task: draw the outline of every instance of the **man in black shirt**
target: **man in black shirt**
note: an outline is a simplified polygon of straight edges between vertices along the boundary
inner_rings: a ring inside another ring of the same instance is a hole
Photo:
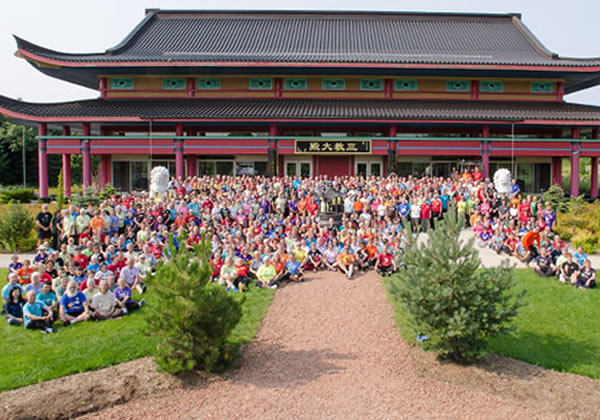
[[[37,234],[38,240],[38,248],[45,241],[51,238],[52,236],[51,224],[53,215],[48,211],[48,205],[43,203],[41,210],[36,217]]]
[[[555,267],[550,256],[549,256],[546,248],[541,248],[540,253],[535,260],[535,266],[534,271],[539,275],[543,277],[548,277],[553,275],[555,271]]]
[[[571,253],[567,253],[567,260],[561,265],[559,275],[559,280],[563,283],[567,284],[568,283],[575,284],[577,281],[577,277],[580,268],[578,264],[574,260],[573,262],[573,257]]]

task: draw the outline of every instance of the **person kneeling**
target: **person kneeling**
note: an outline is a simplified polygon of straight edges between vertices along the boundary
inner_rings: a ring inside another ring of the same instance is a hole
[[[120,277],[118,281],[118,287],[115,289],[114,294],[115,300],[117,305],[121,310],[124,314],[131,312],[140,308],[145,303],[145,299],[141,299],[139,303],[131,298],[131,288],[129,287],[124,279]]]
[[[116,300],[112,292],[110,292],[108,284],[106,280],[101,280],[98,287],[99,292],[93,296],[90,306],[93,310],[92,314],[92,318],[96,320],[105,320],[119,317],[124,313],[121,309],[117,307]]]
[[[24,319],[25,327],[28,329],[39,329],[43,334],[55,332],[51,327],[53,320],[53,315],[51,310],[42,302],[36,300],[37,295],[36,295],[35,291],[30,291],[26,293],[27,301],[23,308]]]
[[[68,284],[67,289],[60,299],[59,312],[59,317],[65,326],[79,322],[83,322],[90,319],[90,314],[88,310],[88,306],[85,295],[78,290],[78,284],[72,279]]]
[[[397,267],[392,253],[389,248],[387,248],[378,256],[377,261],[375,268],[378,273],[383,276],[389,276],[396,271],[397,271]]]
[[[543,277],[549,277],[553,275],[555,271],[555,267],[553,263],[550,255],[548,255],[546,247],[541,249],[541,254],[536,257],[534,271],[539,275]]]

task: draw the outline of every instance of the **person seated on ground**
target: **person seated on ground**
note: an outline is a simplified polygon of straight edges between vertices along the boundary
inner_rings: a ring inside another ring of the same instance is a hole
[[[257,279],[256,283],[257,287],[261,288],[265,288],[269,287],[274,289],[277,288],[277,273],[275,267],[271,263],[271,259],[267,254],[263,258],[262,263],[257,272]]]
[[[129,287],[124,279],[120,277],[117,282],[118,286],[115,290],[114,293],[115,300],[120,309],[126,314],[138,309],[145,304],[145,299],[141,299],[139,303],[132,299],[132,292],[130,287]]]
[[[338,254],[337,259],[337,264],[340,269],[345,276],[349,279],[351,279],[353,275],[354,271],[355,257],[350,247],[349,246],[345,246],[342,251]]]
[[[59,300],[64,294],[71,279],[66,273],[63,273],[60,277],[53,282],[53,290]]]
[[[549,254],[546,248],[541,248],[541,253],[535,260],[534,271],[539,275],[543,277],[549,277],[555,274],[556,268],[552,261],[552,257]]]
[[[377,264],[376,262],[375,268],[378,273],[383,276],[389,276],[393,273],[397,271],[397,266],[390,248],[386,247],[379,255],[377,259]]]
[[[295,258],[301,265],[301,268],[305,266],[308,260],[308,254],[307,252],[302,245],[302,242],[298,239],[294,248],[292,252],[291,253]],[[286,261],[286,265],[287,263],[289,261]]]
[[[6,321],[8,325],[18,326],[22,325],[24,321],[23,314],[23,305],[27,302],[23,298],[21,294],[21,290],[18,286],[11,289],[11,290],[7,299],[4,304],[4,313],[6,317]]]
[[[49,284],[43,283],[41,292],[37,294],[36,300],[40,301],[52,312],[53,316],[53,321],[56,317],[56,314],[58,309],[58,305],[57,296],[51,288]]]
[[[573,257],[580,267],[583,267],[585,260],[588,258],[586,253],[584,252],[583,251],[582,246],[578,246],[580,247],[577,247],[576,252],[573,256]]]
[[[304,269],[308,271],[313,271],[315,272],[319,270],[323,264],[323,257],[321,251],[317,247],[316,242],[311,242],[311,247],[307,254],[307,261],[305,265],[304,264]]]
[[[128,286],[133,290],[137,289],[140,294],[144,293],[146,288],[141,281],[140,276],[139,270],[135,266],[136,260],[133,256],[127,259],[127,265],[121,269],[119,278],[124,278]]]
[[[300,282],[304,281],[304,275],[302,269],[302,264],[297,260],[296,256],[293,252],[289,259],[286,263],[286,270],[288,273],[288,281]]]
[[[491,239],[489,244],[491,249],[497,253],[498,254],[500,254],[502,250],[503,245],[505,241],[504,235],[503,234],[501,228],[498,227],[494,232],[494,234]]]
[[[566,253],[566,260],[559,265],[558,277],[559,281],[564,284],[577,284],[577,276],[579,275],[580,269],[579,265],[574,261],[571,253]]]
[[[23,263],[23,267],[16,271],[19,277],[19,280],[18,280],[21,285],[25,285],[30,283],[31,281],[31,276],[34,272],[35,270],[31,267],[31,263],[29,259],[25,259]]]
[[[32,274],[31,279],[31,283],[27,284],[25,287],[25,293],[30,292],[28,291],[33,290],[36,294],[36,295],[40,292],[42,288],[41,277],[40,273],[36,271]]]
[[[98,287],[99,292],[93,296],[90,305],[92,312],[92,318],[95,320],[102,320],[118,318],[124,313],[118,306],[115,298],[113,294],[109,289],[108,282],[105,280],[101,280]]]
[[[378,250],[377,246],[375,242],[375,238],[374,236],[369,239],[369,243],[366,247],[366,249],[369,255],[368,259],[370,268],[371,267],[375,267],[377,260],[378,254]]]
[[[234,261],[235,263],[235,267],[237,271],[237,276],[236,280],[234,284],[238,289],[241,292],[248,289],[248,286],[250,279],[249,267],[248,266],[241,257],[236,257]]]
[[[250,263],[249,268],[249,275],[254,278],[256,278],[256,274],[258,270],[262,263],[260,256],[261,256],[260,252],[259,250],[255,250],[253,254],[253,257]]]
[[[369,257],[369,253],[366,248],[365,242],[361,240],[359,248],[356,254],[356,265],[358,269],[364,271],[368,270],[370,266]]]
[[[55,332],[51,327],[53,321],[53,314],[49,308],[44,305],[41,301],[36,301],[36,294],[33,290],[26,293],[27,302],[23,307],[23,312],[25,327],[28,329],[38,329],[45,334]]]
[[[118,285],[117,284],[117,280],[115,275],[113,274],[112,274],[108,276],[107,283],[108,287],[110,292],[114,294],[114,292]]]
[[[68,284],[65,292],[60,299],[59,312],[59,317],[62,322],[66,326],[79,322],[84,322],[90,319],[90,315],[88,309],[88,304],[85,295],[78,290],[77,283],[72,279]]]
[[[2,288],[2,292],[3,306],[10,300],[10,296],[12,289],[16,288],[20,289],[20,295],[23,296],[24,292],[23,287],[18,282],[18,274],[14,273],[9,273],[8,278],[8,283]]]
[[[218,284],[222,286],[225,285],[227,291],[233,291],[237,292],[239,291],[235,284],[238,275],[238,271],[235,267],[232,256],[227,256],[225,262],[221,269],[218,280]]]
[[[149,272],[151,272],[152,267],[150,262],[148,260],[147,256],[144,254],[140,254],[138,258],[138,262],[135,265],[139,272],[140,280],[143,284],[144,283]]]
[[[86,302],[90,303],[92,298],[98,293],[98,289],[96,285],[96,281],[93,279],[88,279],[88,283],[87,281],[88,286],[82,292],[86,298]]]
[[[562,271],[562,267],[565,262],[567,262],[569,253],[567,247],[565,247],[561,249],[561,255],[557,257],[555,261],[555,265],[557,269],[557,273],[556,274],[560,281],[560,275]]]
[[[588,289],[596,287],[596,279],[595,281],[596,275],[595,270],[591,266],[591,262],[587,257],[584,261],[583,266],[578,273],[577,277],[576,286],[582,290]]]
[[[338,254],[337,250],[333,246],[332,241],[329,241],[326,249],[323,255],[323,260],[325,267],[331,271],[337,271],[338,265],[337,258]]]

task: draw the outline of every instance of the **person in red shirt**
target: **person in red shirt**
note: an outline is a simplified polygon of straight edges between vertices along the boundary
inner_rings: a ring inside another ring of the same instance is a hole
[[[84,246],[80,246],[75,249],[75,252],[73,256],[73,261],[77,264],[83,269],[85,270],[89,264],[89,260],[87,256],[81,252]]]
[[[235,260],[235,267],[237,270],[238,275],[236,280],[237,284],[236,285],[240,291],[247,290],[250,279],[249,272],[249,267],[245,264],[241,258],[237,257]]]
[[[518,209],[519,211],[519,220],[525,225],[528,221],[530,216],[531,210],[529,202],[525,199],[520,205]]]
[[[435,228],[435,220],[441,220],[442,216],[442,202],[438,195],[437,194],[431,202],[432,220],[432,227]]]
[[[397,270],[397,267],[392,253],[389,247],[387,245],[383,252],[378,255],[375,267],[376,271],[383,276],[389,276]]]
[[[115,280],[118,280],[120,273],[121,269],[125,267],[126,265],[124,254],[123,252],[119,252],[116,257],[112,264],[108,266],[108,270],[109,270],[115,274]]]
[[[422,229],[425,233],[426,232],[431,228],[433,228],[432,219],[432,206],[426,200],[421,207],[421,219]]]
[[[480,181],[483,177],[482,173],[481,173],[477,167],[476,167],[472,175],[472,179],[475,181]]]

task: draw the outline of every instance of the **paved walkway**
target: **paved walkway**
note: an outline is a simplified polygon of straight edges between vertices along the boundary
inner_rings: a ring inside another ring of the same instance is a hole
[[[243,352],[239,368],[230,373],[222,380],[211,381],[206,384],[135,401],[90,415],[84,418],[159,419],[247,418],[252,419],[327,419],[458,418],[534,418],[538,413],[517,403],[504,401],[490,393],[479,392],[418,375],[409,345],[400,338],[382,283],[375,273],[371,272],[350,282],[339,274],[324,273],[304,283],[292,285],[279,289],[257,336]]]

